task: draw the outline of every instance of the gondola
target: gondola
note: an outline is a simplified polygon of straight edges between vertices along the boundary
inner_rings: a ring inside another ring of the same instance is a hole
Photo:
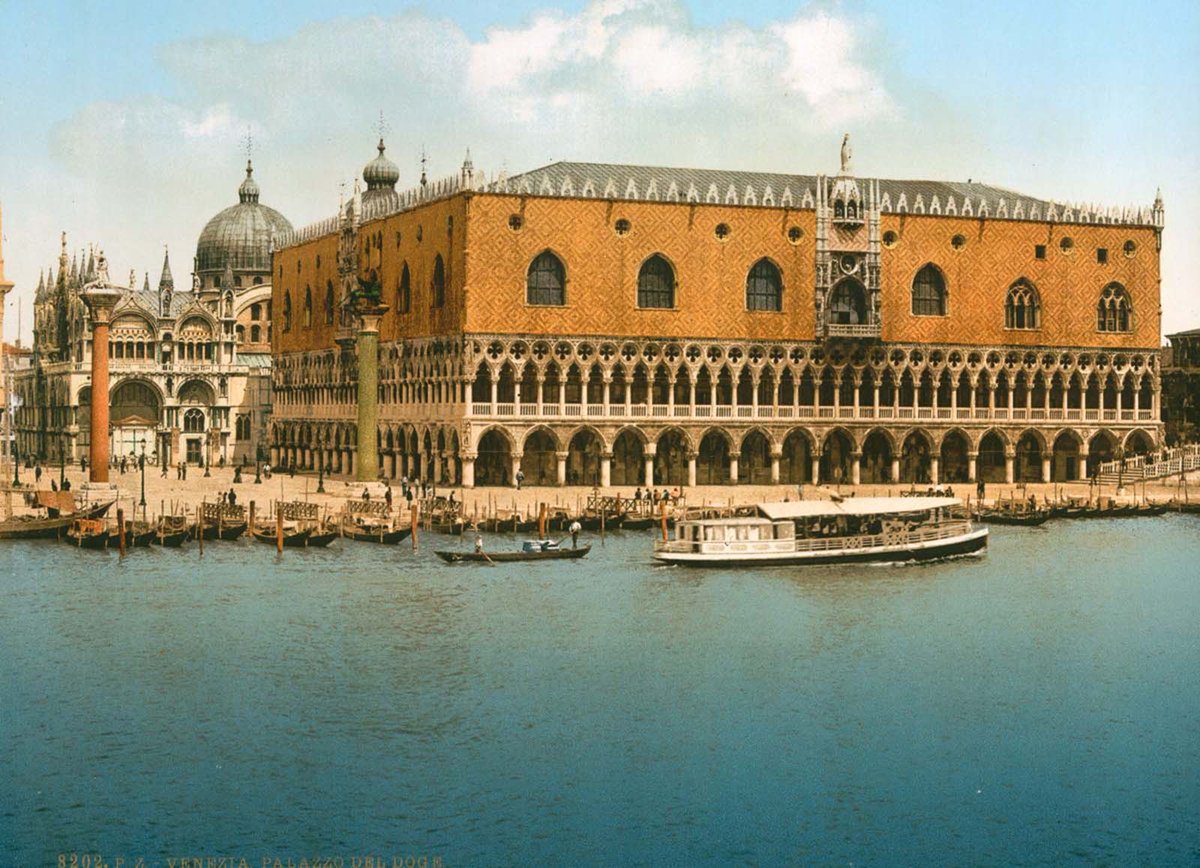
[[[590,545],[567,549],[559,548],[557,542],[547,541],[526,541],[521,550],[512,552],[454,551],[434,551],[437,556],[448,563],[461,563],[466,562],[491,564],[527,561],[539,561],[582,558],[591,550]]]
[[[156,529],[148,523],[126,520],[125,525],[125,544],[127,548],[148,547],[152,544],[157,533]],[[115,530],[110,530],[110,542],[115,538],[119,543],[119,533]]]
[[[308,531],[308,536],[304,544],[305,547],[314,548],[323,548],[327,547],[340,536],[336,529],[329,526],[311,528]]]
[[[102,519],[114,501],[109,501],[81,509],[72,514],[49,517],[17,516],[0,522],[0,539],[53,539],[63,537],[76,519]]]
[[[171,515],[159,517],[154,527],[153,543],[165,547],[178,548],[190,537],[190,528],[186,516]]]
[[[283,528],[283,547],[306,547],[311,531],[309,529]],[[268,544],[277,544],[277,529],[271,524],[270,526],[260,526],[254,529],[252,534],[257,541]]]
[[[1045,523],[1051,516],[1050,510],[1033,510],[1021,512],[1013,512],[989,510],[977,513],[977,520],[990,524],[1021,526],[1038,526]]]
[[[630,517],[627,515],[621,523],[619,529],[623,530],[638,531],[643,531],[661,526],[661,519],[653,517]]]
[[[341,527],[341,536],[357,541],[377,543],[387,545],[397,544],[411,535],[411,528],[388,529],[385,525],[380,525],[378,529],[344,524]]]
[[[66,538],[69,543],[79,548],[98,550],[106,548],[110,534],[108,527],[101,519],[75,519],[67,531]]]

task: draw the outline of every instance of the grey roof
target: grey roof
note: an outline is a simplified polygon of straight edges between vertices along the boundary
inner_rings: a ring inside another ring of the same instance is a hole
[[[272,358],[270,353],[239,352],[237,356],[238,362],[251,368],[262,369],[271,369]]]
[[[271,240],[293,231],[290,222],[277,211],[259,202],[259,189],[252,177],[252,170],[248,163],[246,177],[239,189],[239,203],[224,209],[211,219],[200,234],[196,252],[196,272],[220,272],[229,264],[234,270],[271,272]]]

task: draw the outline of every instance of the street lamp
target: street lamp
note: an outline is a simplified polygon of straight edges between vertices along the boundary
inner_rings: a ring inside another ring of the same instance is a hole
[[[60,474],[59,487],[62,491],[65,481],[65,435],[60,433]]]
[[[19,478],[19,472],[20,466],[17,442],[15,438],[11,441],[13,469],[14,467],[13,487],[18,488],[22,486]]]
[[[325,466],[324,443],[324,438],[323,433],[318,436],[318,455],[317,460],[319,472],[318,486],[315,493],[321,494],[325,493],[323,482]]]
[[[141,448],[139,458],[139,468],[141,476],[141,489],[139,505],[142,507],[143,515],[143,521],[146,521],[146,507],[147,505],[145,495],[145,463],[146,459],[145,448],[146,442],[144,434],[140,444]]]

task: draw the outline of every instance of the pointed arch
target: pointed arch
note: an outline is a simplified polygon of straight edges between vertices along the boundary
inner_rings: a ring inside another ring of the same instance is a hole
[[[637,295],[637,304],[638,308],[659,309],[673,309],[675,305],[675,294],[676,284],[675,269],[661,253],[655,253],[646,259],[639,268]]]
[[[1097,330],[1103,332],[1130,332],[1132,327],[1132,304],[1128,291],[1119,283],[1113,282],[1102,288],[1097,306]]]
[[[782,310],[782,271],[769,257],[763,257],[752,265],[747,275],[746,284],[746,309],[752,311],[765,311],[778,312]]]
[[[947,295],[945,275],[934,263],[926,263],[914,276],[911,287],[911,313],[917,316],[945,316],[947,312]]]
[[[1034,284],[1022,276],[1008,288],[1005,304],[1005,328],[1019,330],[1035,330],[1041,327],[1041,311],[1040,296]]]
[[[445,302],[446,278],[444,261],[440,253],[435,258],[431,283],[432,305],[435,308],[440,308],[444,306]]]
[[[565,294],[566,272],[564,263],[552,250],[546,249],[533,258],[527,270],[526,300],[529,305],[565,306]]]

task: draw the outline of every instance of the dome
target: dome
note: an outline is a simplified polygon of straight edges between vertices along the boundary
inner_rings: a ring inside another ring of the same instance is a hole
[[[378,155],[363,168],[363,180],[367,183],[368,192],[382,188],[393,189],[399,178],[400,174],[398,168],[394,163],[384,156],[385,146],[381,137],[377,147]]]
[[[259,272],[268,276],[271,268],[271,236],[280,236],[292,230],[290,222],[277,211],[259,202],[259,188],[253,177],[252,165],[248,162],[245,179],[239,187],[239,203],[223,210],[211,219],[200,234],[197,246],[195,267],[197,275],[208,273],[220,276],[227,264],[236,272]]]

